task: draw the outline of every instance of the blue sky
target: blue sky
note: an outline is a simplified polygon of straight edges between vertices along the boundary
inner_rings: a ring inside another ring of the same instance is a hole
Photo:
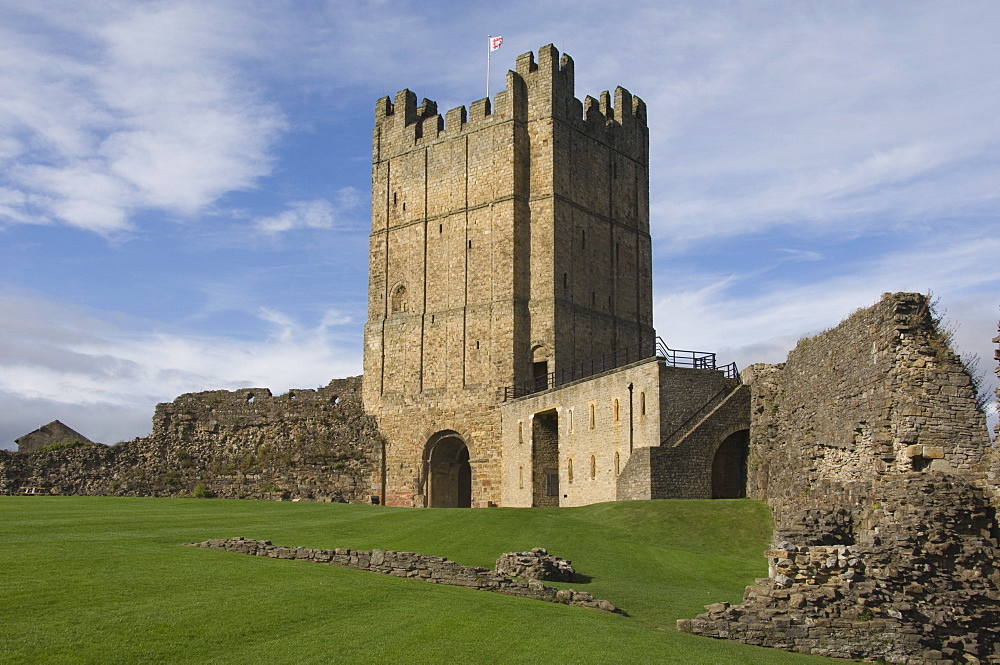
[[[961,353],[979,353],[983,370],[995,368],[992,351],[1000,304],[1000,2],[631,2],[619,9],[605,2],[396,2],[250,1],[93,2],[0,0],[0,397],[0,447],[56,417],[95,440],[111,443],[148,433],[154,405],[185,392],[262,385],[277,393],[359,373],[366,296],[371,132],[375,99],[405,87],[449,110],[485,95],[486,34],[504,35],[504,46],[493,54],[493,93],[518,54],[552,43],[575,59],[578,98],[622,85],[645,100],[649,110],[655,326],[671,347],[716,350],[725,363],[779,362],[801,336],[827,328],[889,291],[933,292],[954,327]]]

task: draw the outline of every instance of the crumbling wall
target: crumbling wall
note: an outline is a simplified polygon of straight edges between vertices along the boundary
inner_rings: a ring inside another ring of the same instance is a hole
[[[303,560],[363,570],[371,572],[415,579],[433,583],[459,586],[618,613],[624,613],[607,600],[594,599],[591,594],[570,589],[558,589],[545,586],[537,579],[521,580],[513,579],[501,572],[494,572],[486,568],[464,566],[441,557],[387,550],[354,550],[346,548],[328,549],[277,546],[268,541],[240,538],[214,539],[190,545],[197,547],[216,549],[262,557]]]
[[[156,408],[151,436],[107,447],[91,446],[30,454],[4,453],[0,458],[0,492],[8,494],[34,492],[65,494],[136,496],[196,495],[241,498],[368,502],[379,493],[382,442],[373,420],[363,412],[360,400],[360,377],[337,380],[318,390],[294,390],[278,397],[261,388],[186,394]]]
[[[828,656],[920,665],[927,663],[976,663],[1000,657],[1000,613],[995,512],[979,489],[960,477],[933,472],[898,476],[868,485],[866,500],[853,508],[826,512],[845,541],[841,544],[821,545],[783,540],[768,554],[772,575],[747,588],[743,604],[731,607],[725,602],[706,606],[707,612],[692,620],[678,621],[678,630],[782,649]],[[816,516],[804,515],[795,522],[812,523]],[[859,486],[843,491],[860,497]]]
[[[989,443],[983,416],[976,410],[973,383],[967,371],[936,326],[927,296],[909,293],[886,294],[875,306],[860,310],[836,327],[817,336],[801,340],[782,365],[753,365],[741,374],[751,390],[751,420],[748,494],[761,499],[802,496],[820,480],[871,481],[886,474],[932,469],[969,472],[979,470]]]
[[[781,365],[754,365],[741,373],[751,393],[748,493],[765,500],[774,508],[775,528],[770,577],[748,588],[743,605],[716,603],[696,619],[679,621],[679,630],[805,653],[913,664],[1000,662],[1000,602],[995,511],[988,498],[996,493],[1000,464],[991,455],[983,414],[976,409],[972,379],[937,327],[927,297],[916,294],[886,294],[875,306],[856,312],[834,329],[801,341]]]

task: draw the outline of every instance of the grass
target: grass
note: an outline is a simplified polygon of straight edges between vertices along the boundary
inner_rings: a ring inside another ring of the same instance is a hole
[[[744,586],[765,573],[770,517],[764,504],[745,500],[624,502],[565,509],[420,510],[310,503],[84,497],[0,497],[0,604],[0,663],[147,663],[158,662],[243,663],[611,663],[826,663],[839,662],[676,633],[675,619],[693,617],[709,602],[740,600]],[[182,546],[188,542],[241,535],[286,545],[393,549],[445,556],[462,564],[491,566],[500,553],[540,546],[571,560],[583,578],[578,583],[555,585],[586,590],[625,609],[630,617],[302,562],[251,557]]]

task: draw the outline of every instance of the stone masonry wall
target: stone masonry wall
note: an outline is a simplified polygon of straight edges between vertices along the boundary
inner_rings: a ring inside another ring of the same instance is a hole
[[[875,306],[859,311],[832,330],[801,341],[783,365],[754,365],[741,373],[752,394],[748,490],[755,497],[767,500],[774,510],[776,547],[770,552],[771,576],[748,589],[743,605],[713,604],[697,619],[679,622],[680,630],[778,648],[846,658],[881,659],[898,664],[1000,662],[1000,574],[997,570],[996,514],[982,488],[996,495],[995,479],[984,473],[989,443],[983,417],[976,409],[971,378],[938,330],[927,298],[917,294],[886,294]]]
[[[618,613],[623,613],[609,601],[596,599],[589,593],[549,587],[534,579],[525,580],[513,579],[503,574],[480,567],[463,566],[443,558],[412,553],[384,550],[320,549],[276,546],[268,541],[234,538],[230,539],[215,539],[190,545],[270,558],[303,560],[363,570],[371,572],[415,579],[433,583],[459,586]]]
[[[31,454],[5,453],[0,456],[0,493],[17,493],[32,489],[61,494],[136,496],[172,496],[196,493],[229,498],[296,499],[369,503],[372,495],[380,495],[381,441],[373,420],[364,413],[360,401],[360,377],[333,381],[319,390],[295,390],[277,397],[260,388],[187,394],[156,408],[151,436],[111,446],[89,446]]]
[[[695,416],[677,428],[676,424],[672,424],[668,438],[658,446],[647,450],[637,449],[629,461],[618,480],[616,499],[716,498],[720,489],[714,486],[715,480],[723,480],[728,485],[741,483],[741,478],[713,479],[713,464],[720,446],[729,437],[749,429],[749,392],[746,387],[731,380],[716,400],[709,401],[703,410],[696,411]],[[737,474],[740,465],[736,463],[735,467]]]
[[[997,567],[996,515],[979,488],[956,476],[930,472],[905,474],[867,485],[865,500],[852,510],[826,511],[843,540],[842,544],[822,545],[782,540],[768,553],[772,575],[747,588],[743,604],[731,607],[727,602],[710,605],[696,619],[678,621],[678,630],[810,654],[915,665],[1000,662],[1000,571]],[[789,521],[814,522],[815,515]],[[859,486],[847,492],[858,496]]]
[[[875,306],[858,311],[834,329],[799,342],[784,364],[773,366],[752,365],[741,373],[751,390],[751,441],[748,495],[769,500],[803,495],[819,480],[869,481],[886,474],[927,468],[957,471],[977,471],[989,444],[982,414],[976,411],[971,377],[936,328],[928,298],[919,294],[886,294]]]
[[[553,505],[574,506],[615,500],[618,475],[628,462],[631,442],[636,447],[658,445],[660,429],[660,401],[658,397],[661,374],[667,369],[654,357],[509,402],[501,405],[504,484],[503,506],[531,507],[533,496],[533,481],[544,482],[534,467],[535,458],[534,423],[537,414],[555,411],[558,415],[558,448],[559,496]],[[632,387],[630,404],[629,383]],[[572,478],[569,467],[573,463]]]
[[[418,507],[426,504],[426,458],[432,438],[449,431],[463,439],[470,452],[473,506],[502,503],[500,415],[491,411],[502,402],[503,388],[533,380],[534,363],[546,363],[547,371],[557,371],[610,350],[634,346],[652,339],[651,245],[648,224],[648,138],[645,105],[622,88],[580,101],[574,97],[574,61],[550,45],[520,56],[497,96],[440,113],[435,103],[404,90],[376,102],[372,171],[372,231],[370,244],[368,320],[365,329],[365,406],[377,418],[386,442],[387,503]]]

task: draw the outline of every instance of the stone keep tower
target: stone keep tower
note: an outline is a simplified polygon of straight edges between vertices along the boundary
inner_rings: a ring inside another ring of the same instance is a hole
[[[550,45],[519,57],[493,107],[487,98],[439,115],[435,103],[405,90],[376,102],[373,148],[369,302],[364,351],[364,399],[367,410],[378,418],[386,443],[382,498],[389,505],[465,506],[498,503],[501,495],[500,420],[497,410],[505,387],[537,380],[600,355],[652,341],[651,258],[648,203],[648,135],[645,104],[623,88],[581,101],[575,98],[573,60]]]

